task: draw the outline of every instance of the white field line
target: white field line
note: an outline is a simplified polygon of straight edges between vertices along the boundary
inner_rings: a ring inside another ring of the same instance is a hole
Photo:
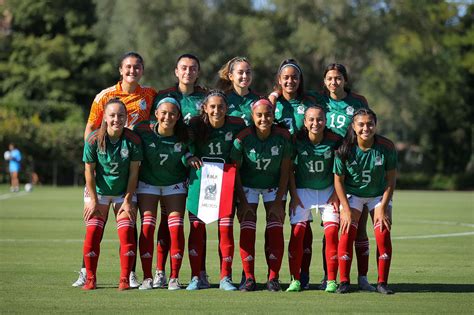
[[[13,198],[23,196],[29,193],[27,192],[21,191],[23,192],[9,193],[8,193],[0,195],[0,200],[4,200]]]

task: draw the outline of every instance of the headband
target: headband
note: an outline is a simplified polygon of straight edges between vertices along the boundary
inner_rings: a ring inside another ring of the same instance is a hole
[[[294,68],[298,71],[300,75],[302,74],[302,70],[301,69],[297,64],[292,63],[288,63],[280,67],[279,72],[280,73],[281,73],[283,69],[289,66],[290,66]]]
[[[263,98],[254,102],[251,106],[252,112],[256,106],[263,105],[269,106],[273,111],[274,107],[274,105],[267,99]]]
[[[175,98],[171,97],[166,97],[164,98],[158,102],[157,109],[158,109],[161,104],[166,103],[170,103],[174,105],[181,111],[181,106],[177,100]]]

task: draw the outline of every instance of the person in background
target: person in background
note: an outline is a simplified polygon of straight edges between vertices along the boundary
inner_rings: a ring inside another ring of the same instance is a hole
[[[21,169],[21,163],[22,157],[21,153],[14,143],[10,143],[9,146],[9,151],[5,151],[5,159],[8,160],[9,164],[10,182],[11,180],[10,191],[13,192],[19,192],[19,173]]]

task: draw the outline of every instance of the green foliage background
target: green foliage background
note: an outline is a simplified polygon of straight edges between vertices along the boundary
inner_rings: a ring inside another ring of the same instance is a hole
[[[473,143],[474,29],[474,5],[472,1],[390,0],[339,1],[305,0],[284,1],[280,0],[210,0],[206,1],[86,0],[82,1],[50,0],[0,0],[3,15],[0,39],[0,145],[6,148],[8,142],[15,141],[26,155],[42,161],[53,162],[65,169],[80,171],[83,127],[95,94],[118,81],[117,61],[125,51],[135,50],[144,56],[146,64],[142,83],[162,90],[173,84],[175,60],[181,53],[194,53],[201,59],[200,85],[213,86],[219,67],[235,55],[244,55],[251,59],[254,72],[253,90],[265,94],[271,90],[276,70],[281,60],[290,57],[297,59],[303,68],[306,89],[320,90],[324,68],[329,62],[339,62],[348,66],[351,89],[365,96],[380,118],[379,131],[401,145],[401,164],[402,178],[415,170],[433,179],[435,175],[449,177],[462,175],[472,184],[474,161],[472,150]],[[51,181],[47,170],[38,170],[46,181]],[[416,153],[423,159],[414,161],[407,152]]]

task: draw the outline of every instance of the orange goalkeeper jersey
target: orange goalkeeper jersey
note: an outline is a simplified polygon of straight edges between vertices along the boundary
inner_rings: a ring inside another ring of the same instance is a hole
[[[104,110],[104,106],[111,98],[119,98],[126,105],[127,111],[127,121],[126,126],[131,128],[136,124],[141,121],[149,119],[152,105],[157,94],[156,90],[150,87],[143,87],[138,85],[134,92],[128,93],[122,90],[121,82],[118,82],[117,84],[101,91],[95,98],[92,105],[87,123],[93,124],[93,129],[98,129],[100,126],[103,119]]]

